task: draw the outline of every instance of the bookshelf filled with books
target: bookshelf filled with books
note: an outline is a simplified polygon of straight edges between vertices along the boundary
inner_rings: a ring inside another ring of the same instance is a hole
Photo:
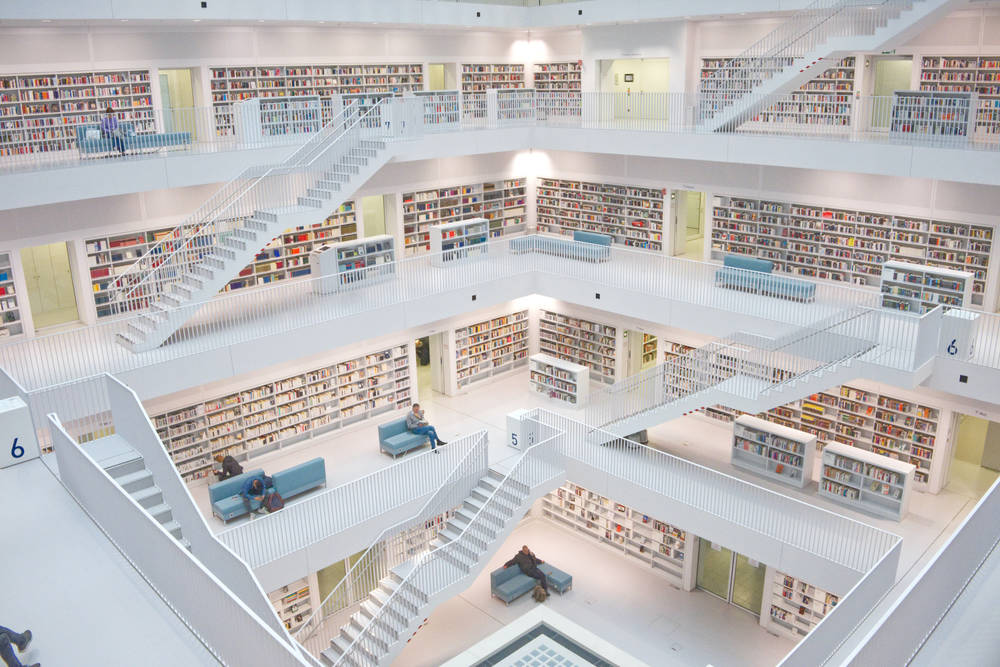
[[[157,132],[153,111],[149,71],[144,69],[18,74],[0,75],[0,157],[27,154],[71,150],[76,148],[76,127],[89,124],[96,128],[108,107],[112,108],[117,119],[131,124],[137,134]]]
[[[357,239],[357,225],[354,201],[347,201],[321,223],[307,227],[298,227],[286,230],[272,240],[258,252],[253,263],[245,267],[222,291],[233,291],[311,275],[309,257],[314,245]],[[146,231],[106,235],[85,240],[91,287],[98,318],[119,314],[119,307],[110,301],[110,290],[119,278],[136,260],[162,242],[167,242],[166,247],[168,252],[174,248],[170,242],[175,228],[159,228]]]
[[[615,242],[629,247],[659,251],[663,250],[664,210],[664,195],[661,189],[624,185],[594,183],[552,178],[541,178],[538,186],[536,199],[538,232],[572,236],[574,230],[587,230],[609,235]]]
[[[500,63],[466,63],[461,65],[460,84],[462,95],[463,118],[467,120],[478,119],[484,121],[487,117],[487,90],[498,90],[521,89],[526,88],[524,65]]]
[[[529,384],[535,392],[557,401],[561,401],[577,407],[585,406],[589,399],[589,386],[590,382],[589,371],[587,367],[560,359],[544,353],[531,355],[529,362]]]
[[[459,390],[484,379],[504,373],[527,364],[529,349],[529,315],[527,309],[482,320],[458,327],[454,331],[455,357],[456,367],[455,371],[456,383]]]
[[[431,250],[431,226],[477,217],[485,218],[489,223],[489,238],[495,238],[524,231],[526,224],[526,178],[513,178],[472,184],[434,188],[402,194],[403,247],[406,256],[421,255]]]
[[[612,385],[618,376],[617,364],[619,344],[617,328],[611,326],[542,309],[539,324],[539,348],[541,352],[562,360],[569,361],[589,368],[591,378]]]
[[[956,140],[967,140],[975,130],[976,117],[979,103],[977,94],[973,92],[944,92],[919,90],[915,91],[894,91],[889,121],[889,136],[899,136],[912,140],[915,135],[919,137],[950,137],[953,144]]]
[[[486,258],[489,250],[488,244],[490,228],[488,219],[477,217],[434,225],[429,228],[431,250],[430,255],[431,264],[440,267],[452,266],[463,261]]]
[[[0,252],[0,313],[2,317],[0,321],[0,339],[21,335],[24,331],[21,313],[15,284],[10,252]]]
[[[973,275],[965,271],[959,271],[895,261],[889,261],[883,265],[881,285],[882,307],[918,314],[922,314],[940,305],[964,308],[970,305],[973,282]]]
[[[313,281],[314,293],[325,294],[339,291],[351,286],[366,285],[391,277],[395,271],[394,237],[387,235],[376,235],[365,239],[344,241],[331,244],[316,244],[310,255],[311,276],[315,277],[323,276],[322,280]]]
[[[268,598],[282,623],[292,633],[296,632],[310,617],[313,612],[313,603],[308,578],[302,578],[268,594]]]
[[[814,456],[816,449],[816,436],[748,415],[744,415],[735,419],[733,426],[733,445],[731,451],[731,464],[782,483],[801,488],[806,486],[812,478]]]
[[[1000,56],[923,56],[921,62],[919,90],[930,92],[969,92],[976,93],[978,100],[978,111],[975,121],[975,132],[988,135],[1000,134]]]
[[[185,480],[190,481],[206,477],[211,473],[212,457],[216,454],[228,454],[244,461],[269,451],[391,411],[408,408],[412,401],[410,345],[397,345],[260,384],[244,387],[210,399],[165,410],[150,410],[151,418],[166,449]]]
[[[582,63],[579,61],[565,62],[535,63],[534,67],[533,80],[533,88],[539,92],[557,92],[576,93],[575,99],[579,100],[579,94],[582,90]]]
[[[664,576],[675,586],[683,590],[692,590],[694,586],[694,565],[697,560],[696,548],[697,540],[685,530],[662,520],[650,516],[571,482],[566,482],[562,486],[543,497],[541,503],[543,516],[562,526],[584,534],[636,561],[643,563]]]
[[[776,271],[807,277],[866,286],[879,286],[884,264],[889,261],[918,261],[928,266],[972,273],[972,305],[981,306],[985,304],[994,230],[990,225],[945,221],[935,219],[717,194],[713,199],[711,239],[713,259],[729,253],[758,257],[772,262]]]
[[[764,591],[760,620],[761,626],[773,633],[790,639],[797,642],[810,632],[840,601],[838,596],[768,566],[765,574]]]
[[[889,457],[837,443],[831,443],[824,448],[822,456],[822,469],[819,494],[851,508],[874,515],[900,521],[907,514],[915,466]]]

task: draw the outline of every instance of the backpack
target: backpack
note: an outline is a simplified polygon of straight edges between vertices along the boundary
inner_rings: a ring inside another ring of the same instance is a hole
[[[284,501],[280,494],[273,492],[275,493],[270,493],[265,496],[263,504],[264,508],[270,513],[276,512],[284,507]]]
[[[547,594],[540,584],[539,584],[534,587],[534,589],[532,593],[533,597],[536,602],[542,602],[546,600],[548,596]]]

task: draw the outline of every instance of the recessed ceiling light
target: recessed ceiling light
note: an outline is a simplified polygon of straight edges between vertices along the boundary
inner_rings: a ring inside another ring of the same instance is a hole
[[[199,22],[202,20],[200,19],[193,19],[193,22]]]

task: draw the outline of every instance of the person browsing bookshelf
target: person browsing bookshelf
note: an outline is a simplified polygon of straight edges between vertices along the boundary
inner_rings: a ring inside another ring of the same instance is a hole
[[[540,559],[531,551],[527,545],[523,545],[520,551],[517,552],[513,558],[504,564],[505,569],[517,565],[523,574],[538,580],[538,585],[541,586],[547,597],[549,593],[546,575],[538,569],[538,565],[545,562]]]
[[[434,427],[429,425],[425,417],[425,412],[421,409],[419,404],[414,403],[410,412],[406,417],[406,429],[412,433],[420,435],[426,435],[430,440],[431,450],[436,452],[437,445],[446,445],[447,443],[439,438]]]
[[[215,454],[214,459],[215,463],[213,466],[213,471],[216,475],[219,481],[234,477],[243,473],[243,467],[230,455]]]

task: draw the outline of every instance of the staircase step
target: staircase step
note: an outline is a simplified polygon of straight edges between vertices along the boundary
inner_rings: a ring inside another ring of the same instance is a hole
[[[163,498],[161,490],[154,484],[128,494],[141,506],[147,509],[163,502]]]
[[[119,485],[126,491],[130,493],[154,485],[152,473],[146,468],[142,470],[124,475],[116,479]]]
[[[360,167],[367,166],[368,162],[368,158],[364,157],[357,156],[351,155],[345,155],[341,160],[342,164],[352,165],[356,165]]]
[[[172,511],[170,505],[160,502],[162,503],[146,508],[147,512],[160,524],[165,524],[173,520]]]
[[[224,247],[231,248],[241,251],[246,251],[248,241],[234,236],[225,236],[220,238],[218,243]]]
[[[263,231],[267,231],[270,226],[267,221],[256,219],[251,217],[244,223],[247,228],[253,230]]]
[[[340,163],[329,167],[324,173],[324,177],[329,177],[336,174],[342,174],[355,175],[360,173],[360,168],[356,165]]]
[[[205,272],[209,275],[202,274],[200,275],[190,272],[182,274],[180,281],[180,284],[189,286],[198,289],[203,289],[210,278],[214,276],[214,272],[209,269],[202,267],[204,272]]]
[[[137,347],[143,342],[144,338],[134,332],[119,332],[115,334],[116,342],[126,348],[132,351],[136,351]]]
[[[207,266],[219,269],[226,269],[227,264],[224,258],[215,254],[209,254],[202,257],[202,262]]]
[[[180,539],[182,536],[181,524],[174,520],[169,521],[169,522],[162,524],[163,528],[177,539]]]
[[[344,173],[326,173],[317,183],[317,187],[324,188],[331,188],[331,186],[336,186],[339,188],[341,184],[349,182],[351,179],[351,175]]]
[[[337,643],[342,652],[346,652],[349,647],[358,634],[354,632],[352,627],[349,625],[341,629],[341,633],[338,639],[344,639],[343,643]],[[363,644],[359,643],[354,645],[353,651],[361,657],[365,658],[373,664],[380,664],[379,657],[371,653]]]
[[[313,197],[300,196],[297,200],[299,205],[312,208],[321,209],[326,206],[324,200]]]
[[[235,230],[231,233],[236,237],[250,241],[257,241],[258,235],[256,229],[243,227]]]
[[[105,470],[111,477],[116,479],[122,476],[136,472],[145,469],[144,460],[140,457],[132,460],[106,467]],[[102,466],[108,464],[98,461]]]
[[[307,189],[307,194],[309,197],[327,201],[333,199],[335,192],[339,192],[340,188],[340,185],[335,183],[331,183],[330,186],[323,188],[311,188]]]
[[[506,479],[506,475],[495,470],[491,468],[488,471],[488,477],[501,482]]]
[[[337,661],[340,658],[341,652],[332,647],[322,650],[320,653],[320,658],[323,663],[332,667]]]

